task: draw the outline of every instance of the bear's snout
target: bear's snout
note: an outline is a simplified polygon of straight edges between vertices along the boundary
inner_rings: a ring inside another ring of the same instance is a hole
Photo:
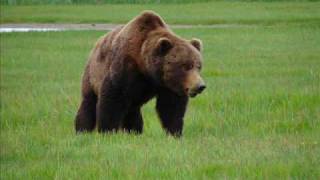
[[[198,90],[196,90],[198,94],[202,92],[206,87],[206,85],[204,84],[200,84],[197,89]]]
[[[205,83],[202,78],[198,75],[195,77],[198,77],[193,80],[195,81],[191,81],[192,83],[191,88],[187,88],[188,95],[191,97],[194,97],[202,92],[203,92],[203,91],[206,87]]]

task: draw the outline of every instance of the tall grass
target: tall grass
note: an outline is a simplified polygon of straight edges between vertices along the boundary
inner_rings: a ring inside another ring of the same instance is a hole
[[[204,28],[180,29],[173,30],[180,36],[188,39],[195,37],[202,39],[204,46],[203,56],[204,62],[202,74],[207,84],[207,89],[195,99],[191,99],[185,118],[184,134],[181,140],[166,136],[154,111],[155,101],[151,101],[143,107],[144,133],[139,136],[121,133],[110,135],[104,135],[96,133],[76,135],[74,131],[74,117],[80,102],[80,79],[89,52],[96,40],[107,32],[99,31],[80,31],[29,33],[0,33],[0,179],[320,179],[320,46],[319,3],[287,3],[217,3],[203,3],[184,5],[174,11],[177,5],[117,5],[93,6],[60,6],[56,7],[52,6],[5,6],[6,11],[1,10],[1,22],[12,22],[77,22],[85,17],[87,22],[104,19],[104,13],[109,21],[122,23],[131,18],[143,9],[155,9],[171,23],[193,23],[202,22],[211,23],[218,19],[224,22],[256,22],[260,26],[244,26],[229,28],[208,29]],[[265,26],[264,22],[283,22],[281,23],[270,23]],[[215,7],[213,12],[208,4]]]
[[[143,135],[139,136],[125,134],[103,135],[97,133],[76,135],[73,128],[75,115],[80,101],[80,78],[89,52],[97,38],[105,33],[100,31],[86,32],[80,31],[72,32],[20,33],[1,34],[0,48],[1,70],[0,172],[0,179],[181,179],[320,179],[320,173],[320,61],[320,30],[318,25],[281,25],[234,28],[212,29],[191,29],[175,30],[176,33],[185,38],[198,37],[204,41],[204,55],[203,76],[207,84],[207,89],[198,97],[190,101],[185,119],[184,136],[179,140],[166,136],[157,118],[153,101],[142,108],[145,126]]]

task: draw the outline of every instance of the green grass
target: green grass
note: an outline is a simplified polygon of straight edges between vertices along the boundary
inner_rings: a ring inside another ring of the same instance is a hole
[[[202,2],[209,1],[207,0],[172,0],[174,1],[166,0],[118,0],[0,0],[0,4],[9,5],[36,5],[51,4],[55,5],[64,4],[72,5],[87,4],[134,4],[155,3],[153,4],[172,3],[185,3]]]
[[[213,1],[217,1],[215,0],[0,0],[0,4],[11,5],[33,5],[54,4],[54,5],[61,4],[76,5],[81,4],[161,4],[188,3],[204,2]],[[272,0],[262,0],[265,1],[274,1]]]
[[[229,1],[227,0],[0,0],[0,4],[9,5],[33,5],[54,4],[52,5],[63,4],[73,5],[84,4],[133,4],[169,4],[184,3],[182,4],[189,3],[209,2],[224,1]],[[230,0],[232,1],[236,1],[257,2],[286,2],[291,0]],[[318,1],[319,0],[294,0],[298,2]]]
[[[232,24],[274,24],[307,23],[320,25],[320,2],[275,2],[271,3],[265,2],[257,2],[253,3],[245,2],[209,2],[207,3],[181,4],[150,4],[146,5],[140,4],[112,4],[95,6],[93,5],[86,5],[74,6],[66,5],[52,6],[48,5],[34,6],[1,6],[0,17],[0,23],[49,23],[47,22],[56,23],[125,23],[143,10],[147,9],[154,10],[163,16],[169,24],[223,24],[227,23]]]
[[[28,33],[1,33],[1,125],[0,152],[1,168],[0,179],[90,179],[95,178],[108,179],[112,178],[133,179],[271,179],[320,179],[320,60],[320,26],[316,25],[286,25],[215,29],[196,29],[176,30],[177,34],[185,38],[198,37],[204,41],[204,63],[203,76],[208,86],[204,93],[190,102],[185,119],[184,137],[180,140],[165,136],[154,110],[154,101],[147,104],[143,109],[145,124],[145,133],[139,136],[125,134],[103,135],[96,133],[91,134],[75,135],[73,122],[80,100],[80,80],[87,56],[94,43],[105,32],[95,31]]]

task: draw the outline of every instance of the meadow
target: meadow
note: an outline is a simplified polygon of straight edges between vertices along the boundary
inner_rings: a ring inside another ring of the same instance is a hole
[[[116,4],[88,5],[78,5],[74,6],[68,5],[26,5],[16,6],[0,5],[0,23],[125,23],[142,11],[147,9],[156,11],[165,19],[167,23],[174,24],[237,24],[261,24],[265,25],[286,24],[299,24],[303,23],[316,24],[320,25],[320,2],[267,2],[242,2],[236,1],[230,2],[221,1],[217,2],[177,4]]]
[[[96,133],[76,135],[74,129],[74,119],[80,100],[80,79],[89,52],[98,37],[106,33],[102,31],[79,31],[16,33],[0,33],[1,80],[0,161],[0,179],[189,179],[320,179],[320,173],[320,35],[319,23],[306,20],[293,23],[288,20],[283,23],[269,24],[258,23],[248,26],[216,28],[173,29],[180,37],[187,38],[198,37],[204,41],[204,62],[202,74],[207,84],[207,89],[199,96],[191,100],[185,118],[184,136],[180,139],[166,136],[160,125],[154,109],[155,102],[151,101],[143,107],[144,133],[138,136],[124,133],[105,135]],[[311,18],[319,18],[315,12]]]

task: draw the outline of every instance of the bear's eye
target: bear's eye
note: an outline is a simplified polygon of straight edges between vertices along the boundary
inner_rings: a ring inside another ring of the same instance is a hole
[[[185,64],[183,67],[185,68],[183,69],[187,71],[193,69],[194,65],[192,64]]]

